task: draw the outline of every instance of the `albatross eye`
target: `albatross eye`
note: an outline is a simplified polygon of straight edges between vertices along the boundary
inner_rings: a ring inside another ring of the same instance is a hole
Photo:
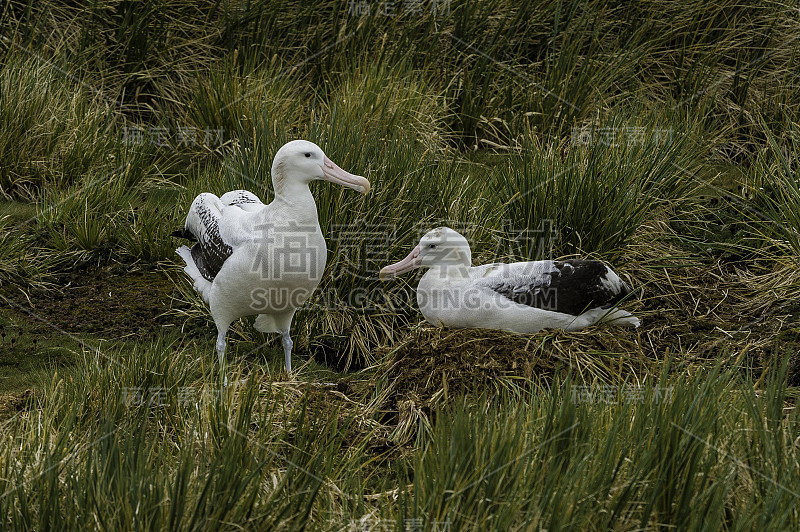
[[[304,152],[304,156],[307,158],[310,158],[311,157],[311,153],[310,152],[306,152],[305,154]]]
[[[427,247],[429,247],[429,249],[434,249],[436,248],[436,244],[431,244]]]

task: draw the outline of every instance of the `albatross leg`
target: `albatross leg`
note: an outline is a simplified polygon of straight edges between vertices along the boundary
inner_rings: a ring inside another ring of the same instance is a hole
[[[217,339],[216,348],[219,359],[221,376],[223,377],[223,387],[227,387],[227,379],[225,359],[226,342],[225,337],[227,330],[219,330]]]
[[[282,341],[285,357],[285,365],[287,373],[291,375],[291,354],[293,346],[293,342],[290,336],[289,330],[288,329],[284,331],[281,331]]]

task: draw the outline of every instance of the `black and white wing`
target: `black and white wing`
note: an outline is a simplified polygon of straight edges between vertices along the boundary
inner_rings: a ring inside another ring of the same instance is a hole
[[[172,236],[185,238],[197,243],[190,248],[191,258],[200,274],[205,280],[212,281],[216,277],[225,261],[233,252],[231,245],[222,238],[220,231],[220,225],[223,207],[236,206],[243,211],[252,212],[265,206],[256,195],[246,190],[235,190],[225,194],[220,198],[210,193],[204,193],[197,196],[191,205],[184,228],[172,233]]]
[[[191,206],[186,221],[182,236],[187,236],[196,242],[190,249],[192,260],[203,278],[209,281],[213,281],[227,258],[232,254],[232,248],[221,236],[219,227],[222,209],[225,206],[217,196],[209,193],[204,193],[197,196]]]
[[[577,316],[587,310],[597,308],[611,308],[630,292],[630,288],[613,271],[600,261],[576,260],[565,261],[542,261],[497,265],[482,278],[475,282],[480,285],[518,304]]]

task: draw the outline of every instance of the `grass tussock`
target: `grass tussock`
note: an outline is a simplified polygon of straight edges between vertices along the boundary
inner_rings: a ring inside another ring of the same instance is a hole
[[[57,375],[50,385],[4,414],[0,465],[3,472],[0,516],[7,527],[79,526],[76,513],[91,508],[90,515],[110,526],[129,528],[144,515],[154,527],[191,528],[201,522],[226,527],[233,522],[257,527],[334,529],[360,522],[404,523],[411,518],[469,529],[500,529],[596,523],[599,508],[604,529],[674,525],[696,530],[712,523],[743,524],[763,516],[757,501],[772,500],[771,522],[791,529],[798,521],[791,481],[800,471],[796,453],[785,452],[797,437],[797,410],[786,406],[786,358],[754,381],[717,363],[701,382],[667,362],[659,374],[635,382],[581,381],[572,370],[546,380],[546,388],[513,388],[454,395],[431,410],[432,423],[410,443],[400,445],[385,437],[398,418],[368,402],[360,402],[347,383],[340,386],[267,382],[257,373],[223,393],[203,387],[203,364],[177,344],[155,342],[136,347],[85,353],[76,368]],[[706,507],[702,517],[691,508]]]
[[[0,172],[0,194],[6,198],[13,197],[35,198],[49,186],[58,188],[67,187],[76,182],[88,171],[108,168],[114,153],[113,130],[113,105],[74,76],[64,74],[65,66],[54,64],[34,54],[14,48],[6,52],[0,72],[0,123],[4,132],[0,145],[0,156],[3,162]]]

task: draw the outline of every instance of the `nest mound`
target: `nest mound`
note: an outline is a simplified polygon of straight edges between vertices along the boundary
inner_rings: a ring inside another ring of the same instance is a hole
[[[385,362],[386,374],[398,397],[414,391],[422,397],[431,397],[442,391],[446,393],[480,392],[496,381],[516,380],[520,382],[538,383],[549,380],[556,373],[566,374],[570,366],[579,371],[581,367],[592,374],[612,380],[618,372],[615,367],[623,354],[640,352],[637,334],[631,330],[599,333],[597,329],[573,333],[562,331],[545,331],[530,336],[486,329],[447,329],[423,327],[411,331],[405,341],[391,351],[391,357]],[[605,357],[607,364],[599,363],[598,357]]]
[[[577,381],[634,382],[657,375],[656,360],[643,357],[639,331],[616,327],[592,328],[578,332],[555,330],[526,335],[486,329],[444,329],[424,326],[412,329],[403,342],[383,354],[384,358],[379,373],[388,385],[384,393],[383,409],[396,415],[394,437],[402,441],[411,435],[418,422],[428,423],[428,417],[437,408],[450,403],[451,399],[463,395],[497,394],[506,391],[518,393],[549,384],[556,375],[564,377],[571,371]]]

